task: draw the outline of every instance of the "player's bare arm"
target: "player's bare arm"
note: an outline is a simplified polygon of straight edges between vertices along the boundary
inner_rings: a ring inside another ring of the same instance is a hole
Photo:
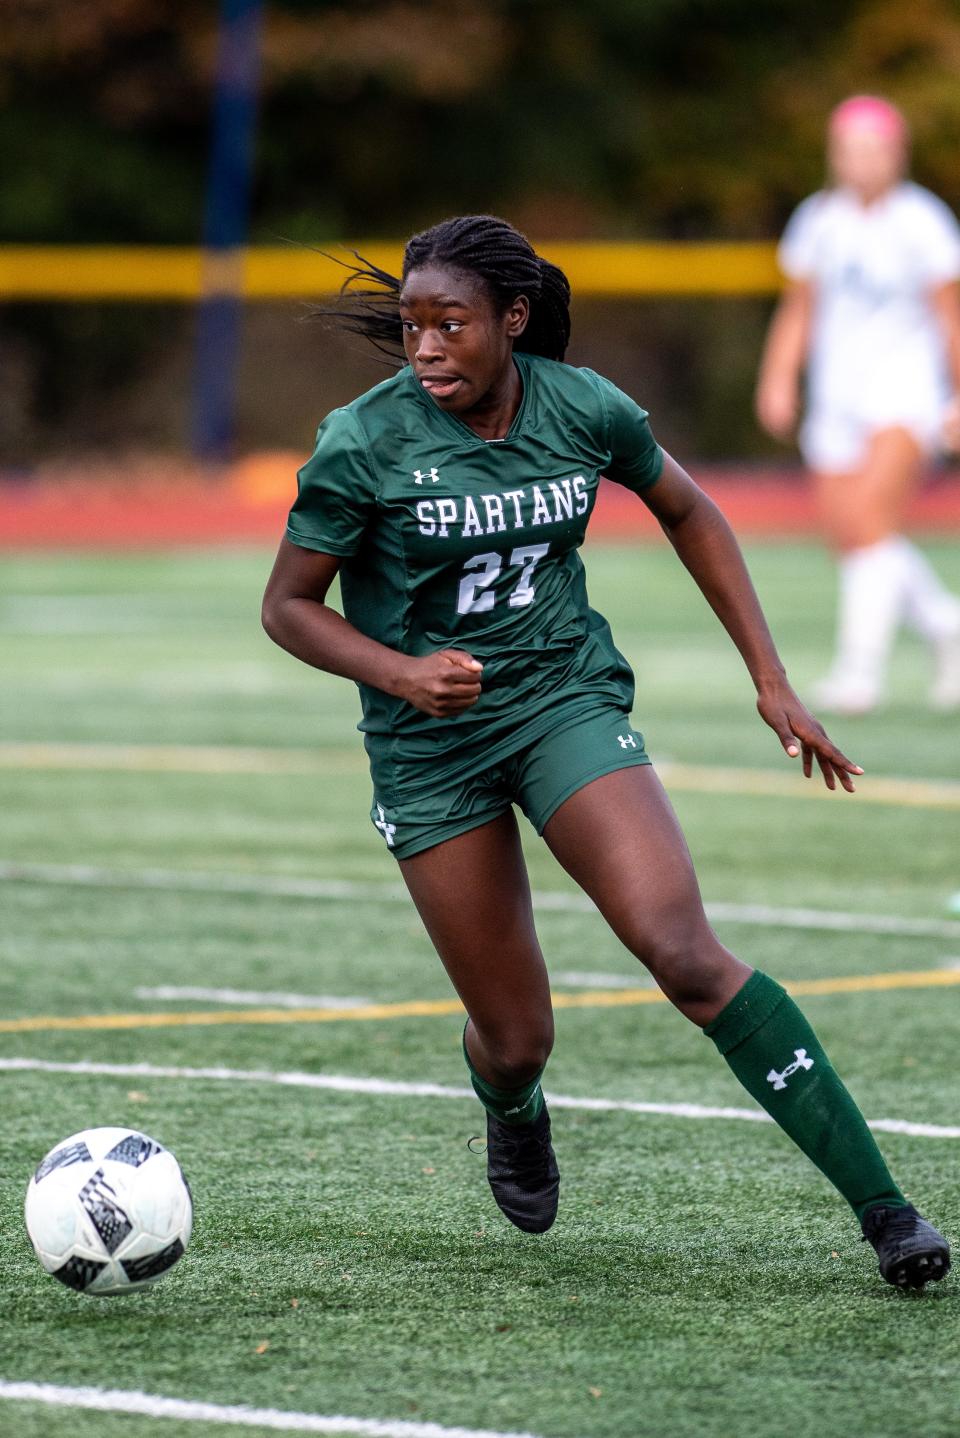
[[[339,568],[339,558],[302,548],[283,538],[263,598],[262,620],[265,631],[277,644],[312,667],[374,687],[402,699],[432,717],[452,716],[474,705],[481,691],[482,665],[463,650],[448,649],[423,656],[404,655],[364,635],[325,601]]]
[[[777,734],[790,758],[802,754],[803,773],[810,778],[815,758],[828,788],[835,789],[837,781],[848,792],[855,790],[850,775],[864,772],[838,749],[797,696],[787,678],[734,533],[718,507],[668,454],[659,480],[642,496],[676,551],[740,652],[757,690],[758,713]]]
[[[813,284],[805,281],[792,281],[787,287],[774,314],[763,355],[755,398],[756,413],[761,426],[775,438],[783,440],[790,437],[796,425],[800,408],[800,382],[809,344],[814,297]]]
[[[950,381],[953,393],[947,405],[943,419],[943,440],[947,449],[954,453],[960,451],[960,285],[955,280],[934,288],[930,295],[930,304],[942,334]]]

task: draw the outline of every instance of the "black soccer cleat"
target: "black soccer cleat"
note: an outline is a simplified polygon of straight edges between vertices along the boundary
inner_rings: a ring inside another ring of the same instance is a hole
[[[558,1205],[560,1175],[552,1146],[549,1115],[545,1103],[540,1114],[531,1124],[509,1125],[487,1113],[487,1176],[495,1200],[504,1215],[517,1227],[527,1232],[540,1233],[547,1231],[555,1221]]]
[[[887,1282],[898,1288],[921,1289],[927,1282],[943,1280],[951,1267],[950,1246],[946,1239],[910,1205],[899,1207],[879,1205],[868,1210],[862,1222],[864,1240],[871,1243],[878,1256],[880,1273]]]

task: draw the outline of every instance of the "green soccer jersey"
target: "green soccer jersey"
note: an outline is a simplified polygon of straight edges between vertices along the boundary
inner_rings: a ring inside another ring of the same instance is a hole
[[[595,372],[520,353],[514,357],[523,383],[523,398],[507,436],[487,442],[429,398],[409,367],[327,417],[319,429],[315,453],[298,474],[299,495],[289,515],[288,536],[297,545],[340,557],[343,612],[356,629],[394,649],[415,656],[450,647],[466,650],[483,664],[481,697],[471,709],[453,718],[433,719],[405,702],[369,686],[360,686],[367,746],[373,758],[441,760],[466,747],[494,758],[548,730],[556,706],[572,699],[632,708],[633,678],[602,617],[590,608],[579,554],[602,474],[638,493],[658,479],[663,461],[644,409]]]

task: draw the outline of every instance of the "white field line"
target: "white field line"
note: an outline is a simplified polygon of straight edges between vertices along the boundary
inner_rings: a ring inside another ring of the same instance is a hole
[[[372,1001],[365,997],[349,997],[325,995],[306,995],[286,992],[241,990],[230,988],[217,988],[161,985],[153,987],[138,986],[134,991],[136,997],[142,999],[177,1000],[195,1000],[236,1005],[267,1006],[296,1009],[303,1008],[353,1009],[370,1005]]]
[[[722,902],[708,902],[705,907],[711,921],[775,927],[880,934],[908,937],[960,938],[960,921],[815,909],[802,907],[781,907],[756,904],[737,904]]]
[[[551,982],[553,986],[570,987],[581,989],[633,989],[644,986],[653,986],[654,980],[642,974],[616,974],[565,970],[551,974]]]
[[[365,1438],[535,1438],[529,1433],[511,1433],[446,1426],[430,1422],[383,1419],[368,1419],[336,1415],[327,1415],[169,1398],[137,1391],[65,1386],[31,1382],[17,1382],[0,1379],[0,1399],[41,1404],[55,1407],[135,1414],[150,1417],[271,1429],[275,1431],[340,1435],[361,1435]]]
[[[88,1061],[54,1061],[17,1057],[0,1058],[0,1072],[36,1072],[148,1079],[157,1078],[263,1084],[378,1096],[453,1099],[475,1099],[472,1088],[346,1075],[317,1074],[266,1070],[239,1070],[222,1067],[197,1068],[154,1065],[149,1063],[117,1064]],[[574,1097],[552,1093],[546,1094],[551,1108],[599,1112],[616,1112],[697,1120],[728,1120],[765,1123],[773,1121],[763,1110],[687,1103],[673,1103]],[[873,1130],[919,1137],[960,1139],[960,1126],[948,1126],[894,1119],[867,1120]]]
[[[120,889],[191,891],[215,894],[246,894],[270,897],[353,902],[358,899],[411,903],[404,885],[344,879],[312,879],[307,877],[219,872],[185,872],[151,868],[123,870],[97,866],[0,861],[0,881]],[[707,902],[706,911],[711,920],[765,927],[883,934],[895,936],[960,939],[960,921],[804,908],[721,902]],[[584,894],[555,891],[534,891],[534,905],[541,911],[595,913],[595,906]]]
[[[329,879],[321,880],[280,875],[168,870],[151,868],[125,870],[86,865],[67,865],[0,861],[0,881],[144,890],[194,891],[217,894],[248,894],[272,897],[351,901],[367,898],[384,902],[411,901],[403,884],[384,884],[353,880]],[[581,904],[593,908],[584,899]],[[955,926],[960,935],[960,922]]]

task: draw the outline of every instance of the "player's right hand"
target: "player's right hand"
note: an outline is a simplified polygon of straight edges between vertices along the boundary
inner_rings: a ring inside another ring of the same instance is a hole
[[[756,414],[761,427],[776,439],[785,440],[790,438],[796,425],[799,413],[799,385],[793,378],[779,375],[769,375],[764,377],[758,387],[755,399]]]
[[[436,718],[451,717],[467,710],[477,702],[481,692],[482,665],[465,651],[454,649],[446,649],[429,655],[408,659],[404,672],[400,697],[422,712]]]
[[[943,413],[941,438],[944,450],[952,456],[956,456],[960,451],[960,395],[954,395],[947,404]]]

